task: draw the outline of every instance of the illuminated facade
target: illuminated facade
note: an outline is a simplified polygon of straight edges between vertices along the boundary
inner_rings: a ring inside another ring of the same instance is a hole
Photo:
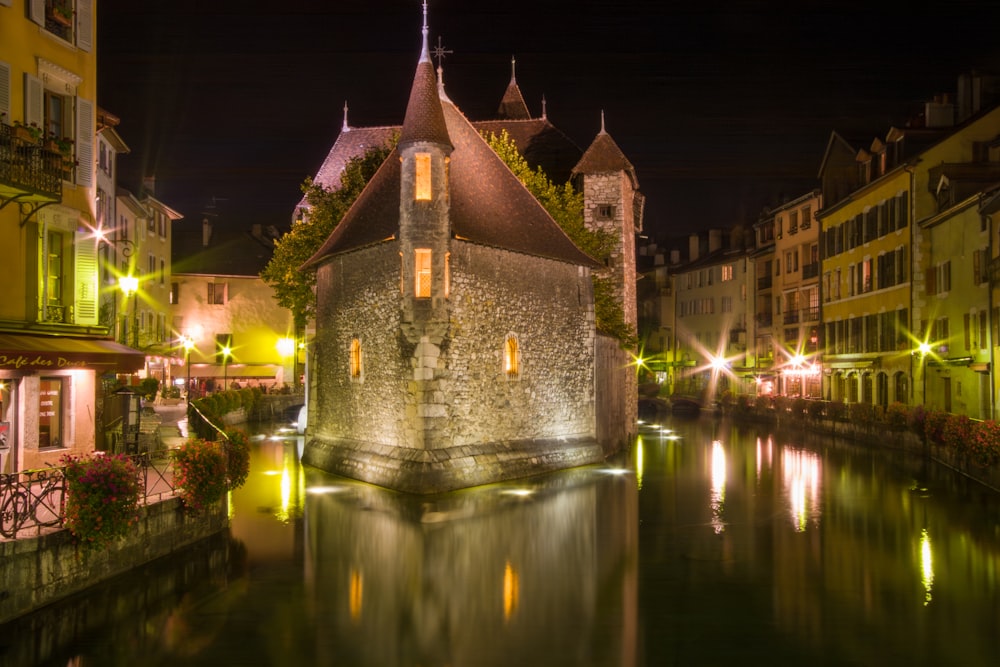
[[[0,300],[0,426],[5,435],[0,450],[0,468],[4,473],[56,462],[62,455],[91,452],[102,426],[104,393],[101,379],[142,367],[142,356],[112,340],[110,328],[100,317],[97,224],[96,85],[97,70],[92,0],[62,2],[17,0],[0,4],[0,244],[4,249],[4,298]]]
[[[741,233],[735,233],[725,244],[722,230],[710,230],[705,238],[693,234],[690,238],[689,261],[673,270],[677,319],[677,356],[681,370],[676,392],[689,395],[705,395],[713,400],[723,392],[748,393],[756,382],[752,347],[748,356],[748,315],[753,313],[752,302],[748,300],[748,284],[753,282],[754,271],[749,266],[749,254],[743,246]],[[701,248],[703,241],[707,241],[707,248]]]
[[[820,398],[821,358],[819,354],[820,326],[819,227],[813,216],[821,207],[822,200],[818,191],[813,191],[773,209],[774,243],[773,247],[772,330],[773,356],[779,393],[788,396]],[[763,258],[757,258],[758,267]]]
[[[193,344],[187,355],[190,369],[183,365],[184,349],[178,345],[177,364],[172,367],[174,380],[190,377],[192,396],[227,388],[260,386],[268,391],[297,386],[296,375],[302,373],[304,357],[295,339],[291,311],[278,305],[273,289],[258,276],[271,257],[274,235],[256,226],[250,233],[214,229],[206,218],[199,230],[175,230],[173,249],[173,269],[170,275],[171,331],[175,340],[190,340]]]
[[[310,368],[308,436],[303,460],[320,468],[413,493],[440,491],[599,461],[617,444],[602,442],[595,396],[600,339],[594,329],[591,272],[599,265],[581,252],[516,178],[442,90],[429,57],[425,27],[424,42],[397,146],[309,265],[317,270],[316,362]],[[621,218],[637,225],[634,187],[620,191],[604,204],[619,207]],[[584,181],[604,170],[581,159],[576,166]],[[356,340],[362,352],[360,378],[352,373]],[[636,422],[625,406],[618,416],[628,429]],[[634,276],[634,247],[619,249],[630,256]]]

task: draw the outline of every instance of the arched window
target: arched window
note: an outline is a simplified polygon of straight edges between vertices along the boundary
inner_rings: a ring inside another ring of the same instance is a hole
[[[505,375],[511,379],[518,377],[520,368],[519,349],[517,338],[510,334],[505,341],[503,355],[503,367]]]
[[[360,380],[362,376],[362,348],[360,340],[357,337],[351,340],[349,359],[349,366],[350,378],[353,380]]]

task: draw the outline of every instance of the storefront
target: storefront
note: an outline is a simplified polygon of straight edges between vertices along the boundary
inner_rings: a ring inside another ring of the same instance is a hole
[[[143,367],[144,357],[142,353],[110,340],[52,335],[5,334],[0,334],[0,472],[7,473],[55,464],[65,455],[84,455],[93,451],[103,412],[103,395],[117,374],[135,372]]]

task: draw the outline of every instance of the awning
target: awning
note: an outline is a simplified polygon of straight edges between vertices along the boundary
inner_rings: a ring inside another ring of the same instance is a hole
[[[278,367],[270,364],[261,365],[239,364],[231,364],[224,369],[223,365],[216,365],[192,363],[190,374],[192,378],[222,378],[226,377],[230,379],[241,378],[265,378],[272,379],[276,377]],[[185,371],[174,368],[174,377],[181,377]]]
[[[51,335],[0,334],[0,370],[43,371],[66,369],[76,369],[93,370],[99,373],[114,372],[133,372],[143,368],[146,356],[141,352],[110,340],[91,338],[79,338]]]

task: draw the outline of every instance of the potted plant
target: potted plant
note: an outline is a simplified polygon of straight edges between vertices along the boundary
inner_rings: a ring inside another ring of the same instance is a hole
[[[15,120],[13,127],[13,133],[15,137],[26,142],[39,143],[42,137],[42,129],[35,123],[26,124],[21,121]]]
[[[65,524],[85,552],[104,549],[119,539],[129,534],[138,520],[138,506],[144,491],[139,470],[132,460],[122,455],[95,455],[90,457],[65,456],[62,460],[66,482]]]
[[[51,4],[48,9],[48,17],[55,22],[66,27],[71,27],[73,14],[72,4],[71,0],[61,0]]]

